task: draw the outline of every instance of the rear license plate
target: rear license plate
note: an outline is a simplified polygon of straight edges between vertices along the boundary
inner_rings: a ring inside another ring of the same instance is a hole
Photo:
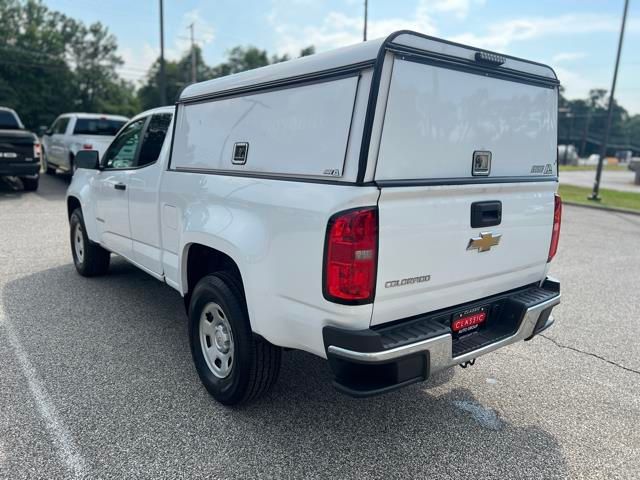
[[[487,307],[483,306],[482,307],[478,307],[454,314],[451,323],[451,329],[456,336],[464,335],[478,330],[485,324],[487,317]]]

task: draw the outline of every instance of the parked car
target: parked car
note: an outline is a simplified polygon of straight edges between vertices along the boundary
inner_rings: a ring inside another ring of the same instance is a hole
[[[102,154],[109,145],[120,128],[127,122],[128,118],[116,115],[77,113],[68,113],[59,116],[48,129],[44,131],[42,137],[44,161],[46,173],[53,174],[59,169],[72,174],[76,168],[75,157],[80,150],[95,150]]]
[[[574,145],[558,145],[558,157],[560,164],[565,165],[577,165],[579,157],[576,149]]]
[[[106,274],[113,252],[182,293],[188,314],[190,346],[197,371],[207,390],[224,405],[248,401],[266,392],[278,377],[282,348],[303,350],[329,360],[338,390],[357,397],[383,393],[427,378],[433,373],[458,365],[471,366],[477,357],[515,342],[530,339],[553,324],[552,308],[560,302],[560,284],[546,275],[558,245],[562,204],[557,193],[557,124],[547,119],[555,118],[559,84],[552,68],[404,31],[386,38],[185,87],[176,106],[145,112],[128,122],[99,161],[98,151],[80,151],[77,157],[78,168],[67,194],[71,249],[76,270],[83,276]]]
[[[0,176],[15,176],[21,179],[25,190],[30,191],[37,190],[39,182],[40,161],[41,149],[40,142],[35,134],[25,129],[24,125],[15,111],[5,107],[0,107]]]

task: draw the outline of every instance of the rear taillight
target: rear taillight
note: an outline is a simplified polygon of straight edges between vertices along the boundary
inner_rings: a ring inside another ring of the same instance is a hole
[[[329,220],[326,239],[325,252],[323,292],[327,300],[344,304],[362,304],[372,302],[375,290],[378,240],[378,212],[376,207],[369,207],[350,210],[336,214]]]
[[[91,144],[86,143],[82,145],[82,148],[85,150],[91,150],[93,149],[93,145]]]
[[[560,232],[562,211],[562,206],[561,197],[556,194],[555,197],[554,212],[553,227],[550,246],[548,258],[548,263],[553,259],[557,252]]]
[[[41,144],[39,143],[34,143],[33,148],[33,154],[34,158],[40,158],[41,154]]]

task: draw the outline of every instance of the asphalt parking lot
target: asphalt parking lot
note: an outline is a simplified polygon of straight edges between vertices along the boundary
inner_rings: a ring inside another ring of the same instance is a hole
[[[116,258],[108,276],[88,280],[75,274],[69,250],[64,195],[67,183],[62,177],[43,177],[38,193],[17,192],[0,179],[0,478],[435,478],[639,478],[640,465],[640,217],[565,206],[560,251],[551,272],[563,281],[563,302],[555,311],[557,324],[542,337],[481,357],[473,368],[452,370],[430,381],[379,397],[358,401],[341,395],[331,387],[329,369],[321,359],[299,352],[286,352],[279,382],[267,397],[246,407],[231,410],[216,403],[201,386],[190,358],[182,300],[176,292]]]

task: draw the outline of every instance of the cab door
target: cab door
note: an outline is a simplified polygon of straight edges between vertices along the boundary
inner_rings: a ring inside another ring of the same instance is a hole
[[[62,117],[55,121],[47,135],[47,139],[45,141],[46,152],[48,161],[58,166],[65,166],[64,149],[64,139],[69,121],[69,117]]]
[[[148,117],[144,117],[133,121],[125,126],[109,147],[104,156],[102,162],[103,167],[94,183],[96,203],[96,223],[101,244],[108,249],[129,259],[133,259],[133,254],[129,214],[129,179],[132,172],[135,167],[143,133]]]
[[[151,116],[143,135],[143,139],[138,156],[136,169],[132,171],[128,179],[129,205],[129,213],[134,261],[151,272],[158,275],[163,273],[161,250],[159,215],[159,184],[169,150],[169,142],[167,138],[167,133],[170,129],[173,112],[158,112]]]

